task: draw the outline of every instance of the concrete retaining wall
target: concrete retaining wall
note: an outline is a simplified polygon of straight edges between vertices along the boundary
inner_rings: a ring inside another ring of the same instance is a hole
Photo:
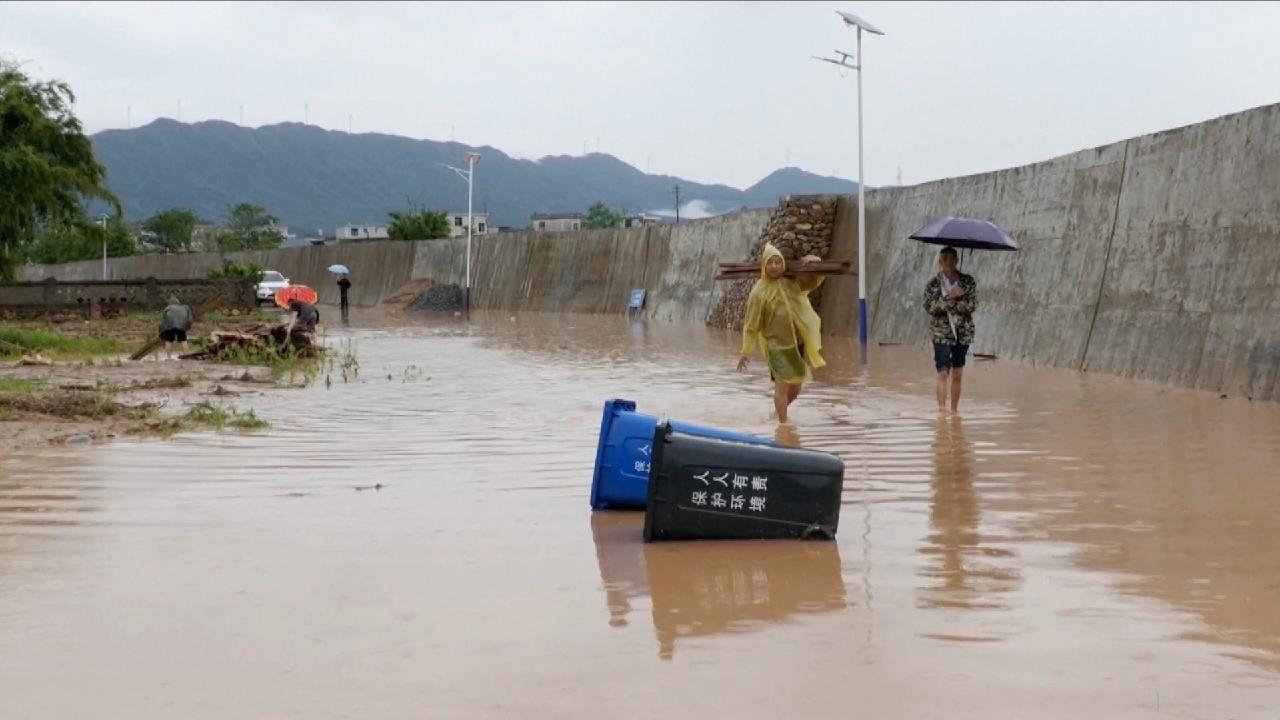
[[[1280,105],[1273,105],[1183,128],[1137,138],[1024,167],[868,194],[869,295],[872,301],[871,335],[875,340],[928,344],[922,289],[936,269],[936,248],[906,239],[911,232],[937,216],[977,216],[995,221],[1020,240],[1021,253],[965,253],[962,266],[979,281],[976,351],[996,353],[1003,358],[1120,375],[1257,398],[1280,399],[1280,143]],[[856,222],[838,227],[835,254],[842,257],[856,233]],[[856,296],[845,289],[827,313],[847,313]],[[826,326],[832,331],[856,333],[856,324],[831,315]]]
[[[769,210],[751,210],[675,225],[565,233],[527,231],[486,236],[473,240],[473,308],[548,312],[625,313],[631,289],[647,290],[646,316],[667,321],[704,321],[724,286],[713,281],[720,261],[745,259],[768,219]],[[430,279],[438,283],[463,283],[465,276],[465,239],[418,243],[412,279]]]

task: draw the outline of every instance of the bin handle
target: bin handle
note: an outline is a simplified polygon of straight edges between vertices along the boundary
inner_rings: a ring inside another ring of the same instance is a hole
[[[806,540],[816,539],[817,540],[834,540],[834,533],[829,527],[816,523],[807,526],[801,533],[801,539]]]

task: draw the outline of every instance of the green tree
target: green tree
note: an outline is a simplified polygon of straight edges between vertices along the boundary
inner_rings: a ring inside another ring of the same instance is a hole
[[[278,248],[283,240],[283,233],[276,225],[277,219],[260,206],[248,203],[242,203],[229,207],[225,223],[218,236],[219,249],[224,252]]]
[[[119,200],[105,187],[105,170],[94,158],[91,143],[71,109],[75,97],[66,83],[58,81],[34,81],[12,64],[0,62],[0,280],[13,280],[19,262],[25,256],[29,245],[56,227],[61,231],[68,225],[84,228],[86,217],[83,203],[90,199],[104,200],[113,207],[117,216],[121,213]]]
[[[30,261],[43,264],[51,264],[98,259],[102,257],[104,242],[109,257],[120,257],[138,254],[133,230],[119,215],[105,219],[101,224],[79,220],[60,220],[45,224],[37,230],[35,240],[27,246],[25,256]]]
[[[170,252],[189,251],[191,247],[192,235],[200,220],[193,210],[182,208],[173,208],[155,214],[144,223],[144,228],[158,235],[161,247]]]
[[[602,202],[597,202],[589,208],[586,214],[584,225],[586,229],[603,229],[617,227],[621,225],[623,218],[621,214],[617,213],[612,210]]]
[[[209,272],[209,279],[248,279],[256,284],[263,280],[264,268],[261,264],[250,261],[234,262],[224,258],[221,269],[215,269]]]
[[[390,213],[390,224],[388,230],[388,237],[393,240],[431,240],[447,238],[451,236],[451,230],[447,213],[440,211],[432,211],[420,206],[419,210],[412,210],[402,213],[394,212]]]

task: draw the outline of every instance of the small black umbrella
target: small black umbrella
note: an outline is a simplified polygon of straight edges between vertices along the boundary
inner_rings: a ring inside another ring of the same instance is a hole
[[[909,238],[925,243],[970,249],[1016,251],[1020,249],[1017,242],[1009,235],[993,223],[978,219],[950,217],[943,217],[933,221],[911,234]]]

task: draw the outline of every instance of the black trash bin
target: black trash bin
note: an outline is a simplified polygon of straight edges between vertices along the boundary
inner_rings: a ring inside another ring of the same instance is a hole
[[[838,525],[844,468],[842,459],[821,451],[746,444],[681,433],[665,422],[655,429],[643,540],[718,539],[834,538]]]

